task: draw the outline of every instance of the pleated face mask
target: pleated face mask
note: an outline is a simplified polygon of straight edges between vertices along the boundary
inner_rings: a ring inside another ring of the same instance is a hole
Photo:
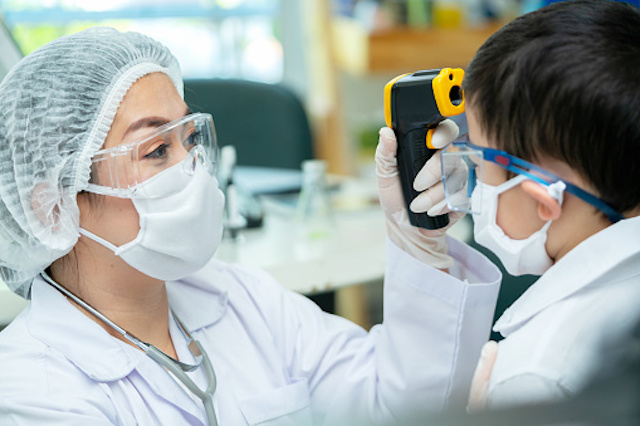
[[[500,260],[505,268],[510,274],[515,276],[527,274],[541,275],[552,266],[553,262],[546,250],[545,246],[547,238],[547,234],[551,221],[547,221],[540,229],[525,239],[517,240],[508,237],[496,222],[499,195],[527,180],[527,176],[519,175],[498,186],[491,186],[478,181],[472,197],[472,204],[481,205],[483,208],[476,207],[471,209],[479,212],[474,215],[474,237],[476,242],[491,250]],[[553,196],[562,204],[562,191],[558,191],[559,196]]]

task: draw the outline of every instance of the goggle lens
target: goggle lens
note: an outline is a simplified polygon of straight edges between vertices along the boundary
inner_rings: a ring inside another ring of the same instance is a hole
[[[182,162],[184,172],[191,176],[199,164],[211,175],[215,174],[218,152],[212,115],[197,113],[189,115],[160,127],[154,133],[140,141],[98,151],[92,159],[92,170],[89,191],[129,198],[137,195],[154,196],[145,186],[145,182],[162,171]]]
[[[482,180],[483,174],[483,152],[466,146],[463,142],[453,142],[443,149],[441,153],[441,158],[442,178],[445,195],[448,205],[451,210],[469,213],[478,213],[481,208],[480,203],[476,203],[472,205],[472,196],[477,184],[478,179]]]

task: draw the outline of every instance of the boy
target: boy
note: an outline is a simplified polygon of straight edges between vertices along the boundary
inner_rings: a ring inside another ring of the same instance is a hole
[[[489,407],[558,399],[576,394],[597,367],[597,347],[605,335],[622,333],[636,320],[640,298],[640,132],[640,10],[624,3],[586,0],[558,3],[521,17],[499,31],[481,47],[468,68],[464,82],[470,142],[476,145],[501,150],[541,167],[600,199],[595,200],[579,192],[570,193],[565,183],[544,175],[547,185],[527,179],[518,184],[522,176],[485,160],[481,214],[473,217],[476,240],[496,253],[508,271],[515,274],[531,273],[543,276],[505,312],[493,328],[507,338],[499,344],[498,356],[492,372],[488,398]],[[508,179],[516,185],[506,191],[508,184],[497,190]],[[527,170],[540,177],[541,171]]]
[[[637,319],[640,303],[640,89],[640,9],[621,2],[580,0],[557,3],[520,17],[497,32],[479,50],[466,71],[464,82],[469,133],[467,142],[454,142],[442,151],[443,171],[464,156],[468,169],[483,170],[475,189],[456,186],[454,175],[442,177],[450,208],[474,213],[475,240],[495,252],[509,273],[542,275],[499,319],[493,328],[505,337],[499,346],[488,389],[488,407],[497,407],[562,399],[576,394],[599,367],[599,349],[606,337],[623,335]],[[435,187],[415,198],[412,210],[438,214],[428,195],[435,192]],[[414,186],[422,191],[434,182],[419,175]],[[475,175],[469,174],[469,182],[475,181]]]

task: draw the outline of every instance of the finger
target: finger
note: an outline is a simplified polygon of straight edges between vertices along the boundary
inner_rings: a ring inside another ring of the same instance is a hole
[[[434,206],[444,200],[444,188],[441,181],[425,191],[421,192],[416,198],[414,198],[409,207],[414,213],[423,213],[427,211]]]
[[[416,191],[422,191],[433,185],[440,180],[441,174],[441,158],[439,153],[435,153],[425,164],[419,172],[415,179],[413,184]],[[455,139],[459,132],[458,126],[451,119],[446,119],[437,126],[432,137],[432,142],[433,146],[439,149],[445,146],[450,142]]]
[[[434,185],[441,180],[441,159],[439,153],[435,153],[425,164],[418,173],[413,183],[414,189],[417,191],[423,191]]]
[[[432,207],[427,213],[430,215],[437,215],[450,210],[449,206],[465,207],[469,202],[468,190],[469,176],[468,169],[463,161],[447,162],[443,163],[443,177],[442,179],[446,202],[440,202]]]
[[[464,162],[459,162],[457,167],[452,170],[447,174],[445,176],[443,180],[443,184],[446,185],[447,192],[452,193],[457,192],[466,188],[467,188],[469,180],[469,175],[468,171],[464,166]]]
[[[449,119],[445,119],[437,126],[432,136],[431,143],[435,148],[440,149],[444,147],[451,142],[457,137],[459,133],[459,129],[457,125],[453,120]]]
[[[447,200],[445,199],[435,204],[430,208],[427,211],[427,215],[432,216],[437,216],[441,214],[446,213],[448,209]]]
[[[393,130],[387,127],[385,127],[379,130],[379,141],[377,146],[375,155],[376,169],[376,173],[379,178],[389,178],[397,176],[397,161],[396,157],[397,143]]]
[[[435,204],[426,211],[429,216],[436,216],[441,214],[448,213],[452,211],[450,205],[455,206],[458,208],[464,208],[468,207],[469,202],[469,198],[466,196],[466,192],[457,192],[453,194],[447,194],[446,197],[448,197]]]
[[[483,409],[487,407],[489,386],[492,371],[497,357],[498,345],[496,341],[489,341],[483,346],[478,364],[475,371],[472,382],[468,406],[468,411],[475,411]]]
[[[429,197],[429,194],[425,193],[421,193],[415,198],[411,202],[409,207],[412,212],[417,213],[423,213],[430,209],[434,205],[434,201]]]
[[[498,349],[498,342],[491,340],[484,344],[482,349],[480,358],[479,363],[480,368],[479,377],[482,381],[487,381],[490,379],[493,368],[497,357]]]
[[[426,212],[439,202],[444,199],[444,191],[443,186],[441,181],[427,190],[421,193],[412,200],[410,207],[411,210],[416,213],[421,213]]]
[[[382,155],[387,156],[395,156],[397,148],[397,143],[394,131],[388,127],[384,127],[379,130],[379,140],[378,144],[377,149]]]

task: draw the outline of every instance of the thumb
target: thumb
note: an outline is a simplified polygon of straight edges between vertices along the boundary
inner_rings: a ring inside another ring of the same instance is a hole
[[[497,357],[498,349],[498,344],[494,341],[489,341],[483,346],[478,364],[473,377],[467,409],[470,412],[476,412],[487,408],[489,385],[492,371]]]

